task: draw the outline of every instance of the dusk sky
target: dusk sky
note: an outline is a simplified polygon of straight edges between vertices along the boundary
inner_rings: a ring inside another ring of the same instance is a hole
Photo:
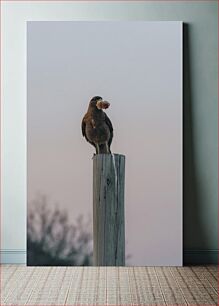
[[[47,195],[51,205],[57,202],[60,208],[68,211],[70,221],[74,222],[79,214],[92,215],[92,157],[95,149],[86,142],[81,133],[81,120],[87,109],[89,101],[94,95],[100,95],[112,104],[106,111],[114,126],[114,137],[111,148],[112,152],[126,155],[125,207],[126,219],[126,253],[131,255],[127,265],[180,265],[182,257],[182,22],[34,22],[30,21],[28,25],[27,45],[28,49],[28,191],[28,201],[35,199],[38,192]]]

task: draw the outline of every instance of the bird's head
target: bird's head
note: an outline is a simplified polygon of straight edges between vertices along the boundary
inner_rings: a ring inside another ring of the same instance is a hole
[[[110,103],[106,101],[103,100],[102,97],[98,96],[93,97],[90,101],[90,102],[89,106],[94,107],[100,110],[105,109],[107,109],[110,105]]]

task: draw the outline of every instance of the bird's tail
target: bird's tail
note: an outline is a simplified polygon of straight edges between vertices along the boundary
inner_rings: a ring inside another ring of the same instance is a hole
[[[100,154],[111,154],[110,148],[105,144],[100,144],[99,146]]]

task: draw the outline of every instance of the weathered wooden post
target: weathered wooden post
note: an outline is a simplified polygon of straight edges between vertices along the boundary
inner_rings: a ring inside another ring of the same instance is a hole
[[[94,266],[121,266],[125,265],[125,230],[124,207],[124,193],[125,171],[125,156],[118,154],[98,154],[93,157],[93,228],[94,250]]]

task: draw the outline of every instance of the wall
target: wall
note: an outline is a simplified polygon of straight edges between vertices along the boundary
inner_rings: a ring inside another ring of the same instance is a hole
[[[218,231],[217,222],[218,218],[217,203],[217,102],[218,98],[217,85],[217,48],[218,44],[217,29],[217,1],[164,1],[126,2],[98,2],[86,3],[66,2],[65,4],[60,2],[36,3],[5,1],[2,5],[2,39],[3,43],[2,56],[4,64],[2,68],[3,75],[2,86],[2,194],[1,216],[2,218],[1,245],[2,262],[24,262],[26,246],[26,91],[26,27],[25,20],[180,20],[185,23],[184,30],[184,185],[184,245],[186,262],[216,262],[218,245],[217,235]]]

